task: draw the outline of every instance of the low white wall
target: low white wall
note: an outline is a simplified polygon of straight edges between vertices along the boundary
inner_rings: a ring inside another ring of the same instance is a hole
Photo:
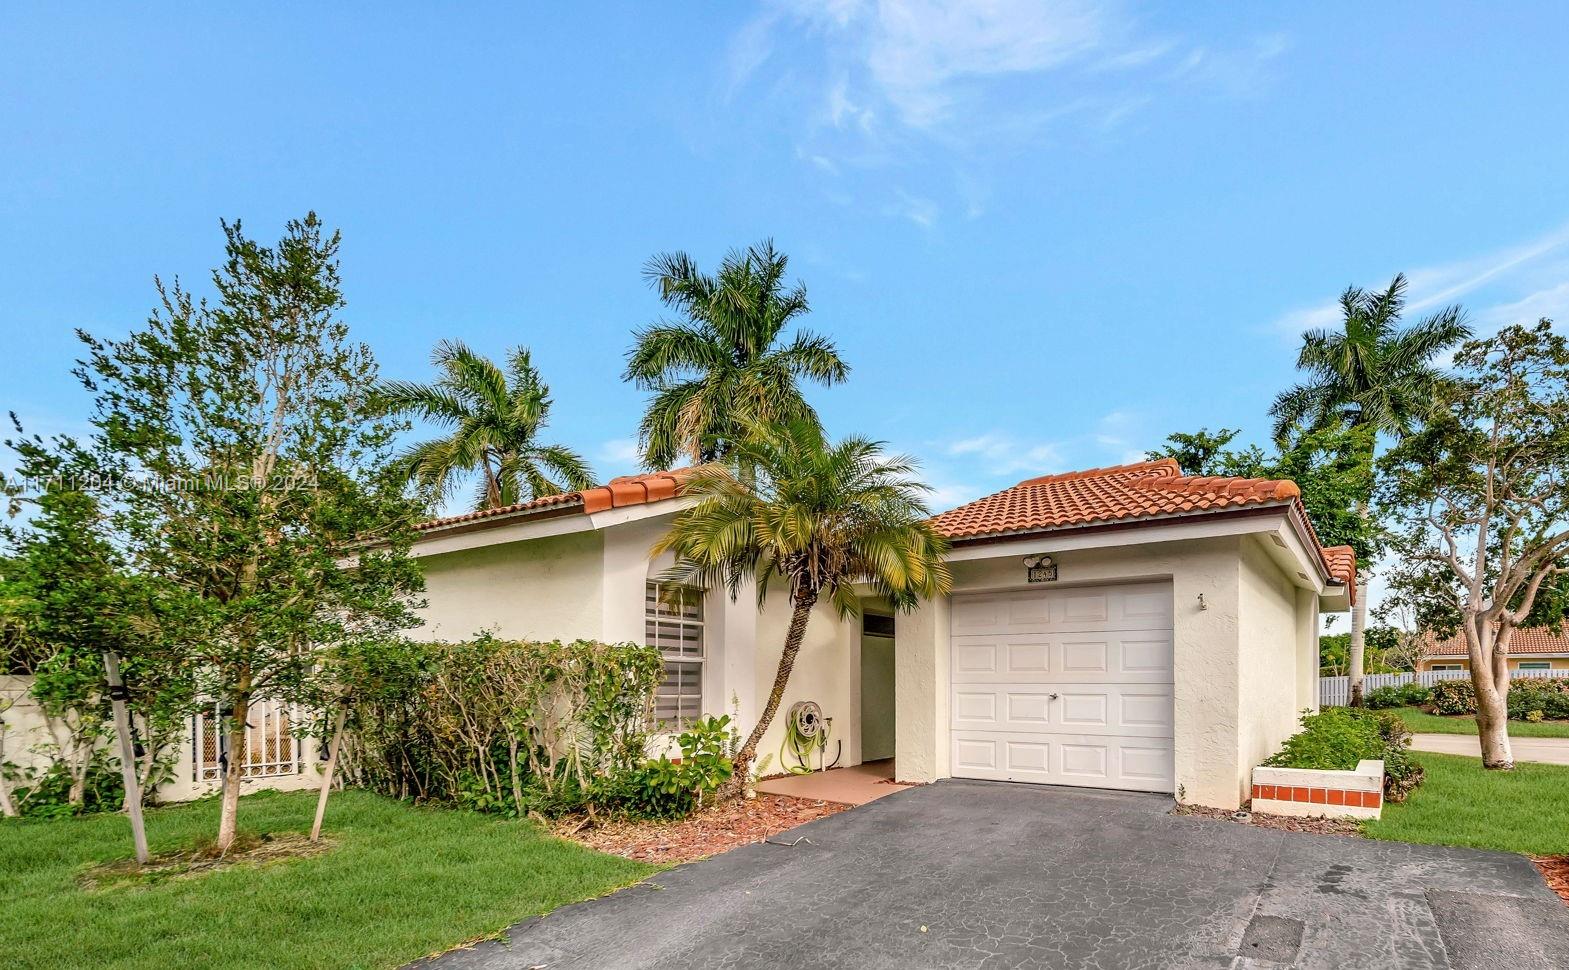
[[[1254,769],[1251,808],[1255,812],[1296,817],[1378,819],[1381,814],[1385,762],[1381,760],[1361,760],[1354,770],[1299,769],[1262,766]]]
[[[5,729],[0,738],[0,761],[8,762],[21,769],[46,767],[53,760],[46,749],[62,740],[53,737],[37,704],[28,692],[32,682],[32,677],[0,674],[0,724]]]

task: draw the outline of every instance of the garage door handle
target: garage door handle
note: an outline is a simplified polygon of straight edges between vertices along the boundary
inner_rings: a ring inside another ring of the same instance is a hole
[[[1059,698],[1059,693],[1053,692],[1048,694],[1049,699],[1055,700]]]

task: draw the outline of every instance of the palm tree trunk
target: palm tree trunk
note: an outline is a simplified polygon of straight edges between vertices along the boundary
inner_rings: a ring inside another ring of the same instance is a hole
[[[1367,583],[1372,576],[1365,571],[1359,571],[1356,580],[1358,585],[1356,602],[1353,608],[1348,656],[1350,697],[1350,707],[1364,707],[1365,641],[1367,614]]]
[[[1358,570],[1355,580],[1357,584],[1356,601],[1353,607],[1348,652],[1350,706],[1357,708],[1364,707],[1365,647],[1368,596],[1367,588],[1372,576],[1370,571],[1365,568]],[[1370,516],[1369,504],[1366,500],[1358,501],[1357,512],[1364,521]]]
[[[802,643],[812,609],[816,601],[816,594],[805,594],[796,598],[783,649],[770,695],[754,727],[734,760],[734,774],[723,795],[727,797],[735,797],[744,793],[748,784],[750,771],[760,743],[777,712]]]

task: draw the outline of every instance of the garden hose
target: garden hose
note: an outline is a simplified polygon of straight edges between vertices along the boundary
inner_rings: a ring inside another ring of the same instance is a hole
[[[801,701],[792,705],[788,712],[785,727],[785,738],[781,745],[780,765],[792,774],[807,774],[813,771],[810,762],[813,751],[818,753],[819,771],[836,766],[842,749],[842,741],[831,764],[826,762],[826,750],[831,730],[832,719],[823,717],[820,706],[815,701]],[[792,755],[797,764],[791,764]]]

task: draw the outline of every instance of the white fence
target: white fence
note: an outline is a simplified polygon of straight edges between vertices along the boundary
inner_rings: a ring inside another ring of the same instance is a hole
[[[1415,681],[1429,687],[1442,680],[1464,680],[1470,677],[1469,671],[1460,670],[1439,670],[1415,673],[1407,672],[1388,674],[1369,674],[1364,676],[1364,694],[1380,687],[1404,685]],[[1320,677],[1320,707],[1349,706],[1349,677]],[[1565,677],[1569,672],[1564,670],[1528,670],[1510,670],[1510,679]]]

